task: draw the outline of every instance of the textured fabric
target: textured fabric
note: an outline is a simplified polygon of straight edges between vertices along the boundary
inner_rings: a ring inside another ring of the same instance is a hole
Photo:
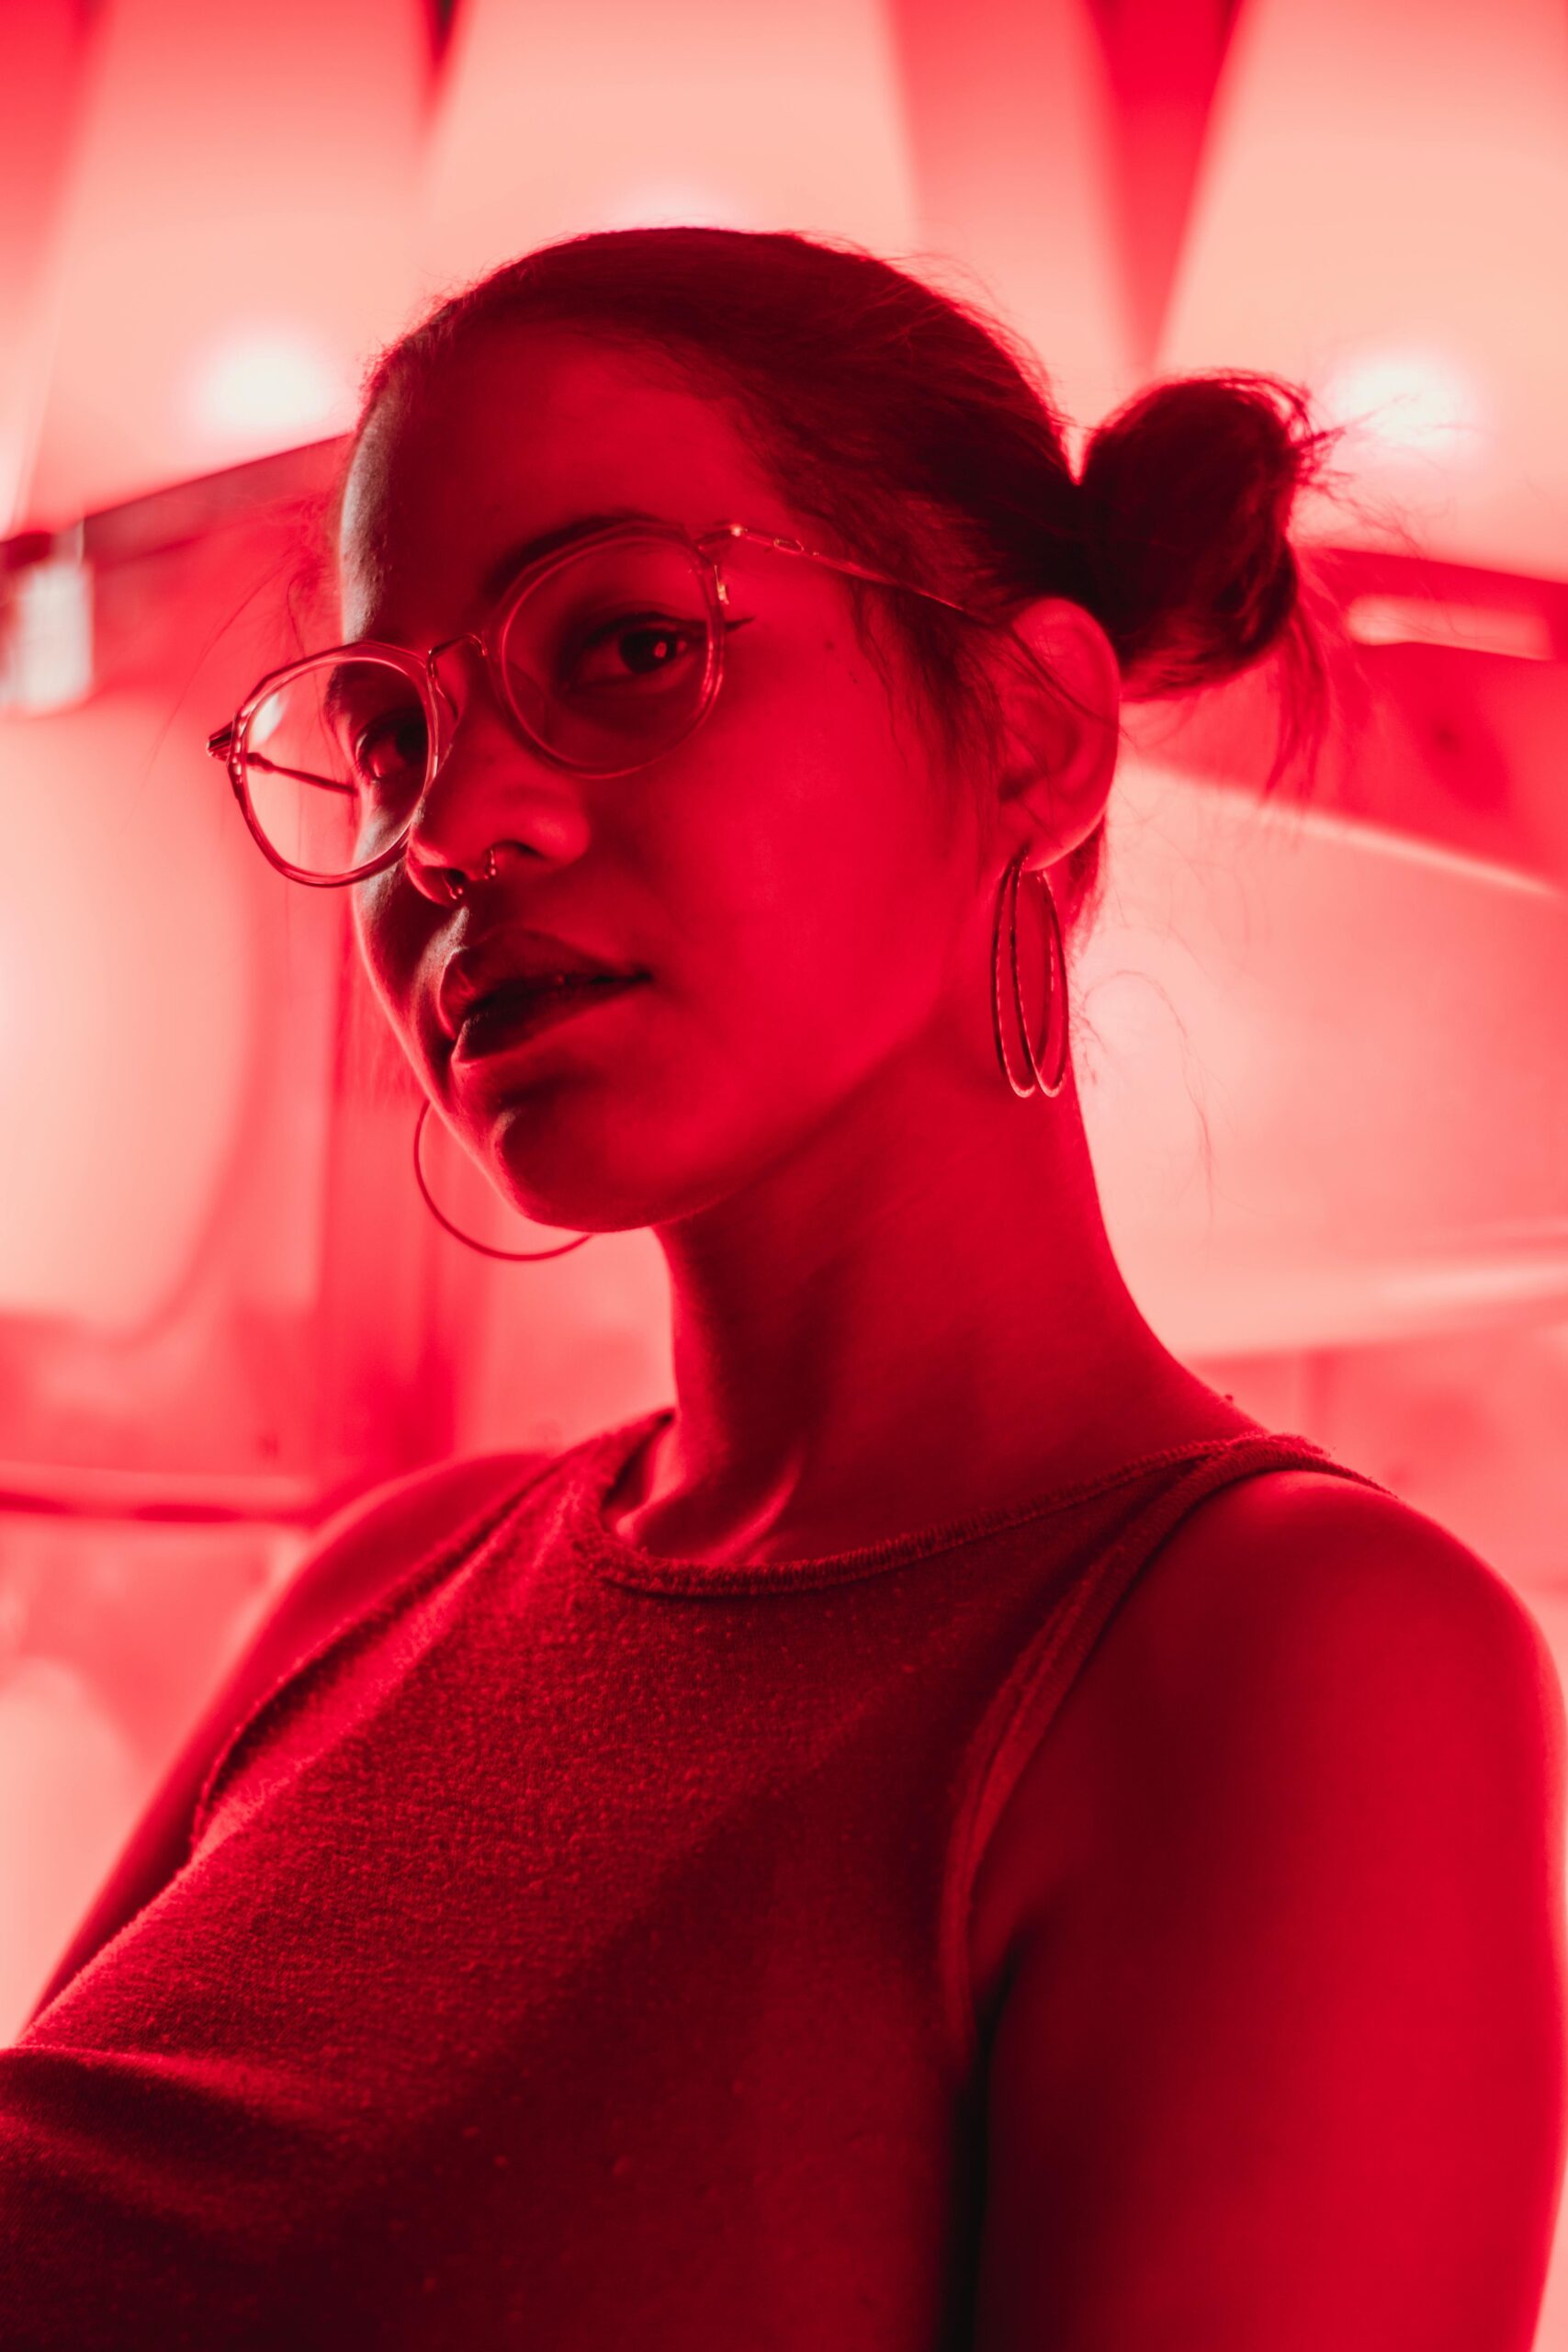
[[[964,1962],[970,1886],[985,1837],[1110,1613],[1156,1544],[1201,1498],[1231,1481],[1294,1464],[1358,1478],[1303,1439],[1261,1433],[1180,1448],[1021,1507],[815,1562],[717,1566],[659,1561],[610,1533],[601,1501],[656,1414],[566,1452],[464,1540],[440,1548],[283,1680],[237,1731],[207,1783],[186,1866],[0,2057],[0,2341],[7,2346],[527,2346],[530,2352],[931,2352],[965,2343],[981,2196],[982,2075]]]

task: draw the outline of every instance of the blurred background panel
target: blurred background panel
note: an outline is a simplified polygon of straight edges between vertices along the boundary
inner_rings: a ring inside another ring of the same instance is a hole
[[[1120,119],[1112,67],[1122,53],[1117,16],[1076,4],[1040,6],[1032,0],[970,0],[959,20],[947,0],[895,0],[899,80],[918,188],[918,258],[949,289],[982,299],[1024,338],[1048,368],[1057,399],[1070,419],[1094,421],[1136,387],[1140,373],[1136,287],[1122,232]],[[1158,32],[1155,9],[1143,10],[1163,44],[1171,105],[1196,140],[1201,133],[1203,97],[1190,86],[1191,59],[1208,54],[1208,19],[1197,8],[1167,11],[1169,38]],[[1153,217],[1164,218],[1174,191],[1168,179],[1151,194]]]
[[[203,742],[259,673],[331,627],[319,523],[366,360],[434,295],[545,238],[639,220],[795,227],[863,241],[995,307],[1048,369],[1074,438],[1157,375],[1222,366],[1281,371],[1346,425],[1340,492],[1306,514],[1308,590],[1328,632],[1334,718],[1317,766],[1269,791],[1280,681],[1267,669],[1200,700],[1130,709],[1100,919],[1074,952],[1077,1075],[1113,1239],[1134,1291],[1168,1345],[1265,1421],[1314,1437],[1449,1526],[1514,1582],[1568,1657],[1568,486],[1561,425],[1568,386],[1568,21],[1550,0],[810,0],[782,13],[592,0],[566,17],[515,0],[0,0],[0,2027],[18,2022],[181,1733],[327,1512],[380,1479],[456,1452],[565,1443],[671,1396],[666,1275],[650,1235],[608,1235],[561,1261],[509,1268],[468,1254],[428,1218],[412,1182],[414,1081],[367,999],[339,893],[295,890],[263,863]],[[499,1246],[540,1246],[444,1147],[433,1126],[430,1173],[447,1206]],[[1558,2267],[1540,2342],[1568,2352],[1568,2272]]]
[[[1354,537],[1377,543],[1404,519],[1429,551],[1468,562],[1562,578],[1568,538],[1568,452],[1562,427],[1568,373],[1562,306],[1550,290],[1568,284],[1568,15],[1551,0],[1247,0],[1238,12],[1157,360],[1162,370],[1244,364],[1279,370],[1314,385],[1329,413],[1353,426],[1358,487],[1370,510]]]
[[[1082,1009],[1077,1062],[1107,1216],[1123,1271],[1151,1321],[1190,1357],[1343,1346],[1568,1312],[1568,922],[1562,890],[1547,880],[1337,816],[1206,789],[1136,757],[1125,757],[1109,830],[1113,881],[1104,914],[1077,961]]]
[[[789,7],[739,9],[727,0],[670,0],[655,8],[623,0],[563,10],[518,4],[518,0],[465,0],[453,16],[443,80],[430,124],[418,245],[421,283],[434,288],[473,277],[534,244],[592,229],[668,220],[837,233],[883,247],[904,245],[913,230],[916,199],[897,76],[894,32],[881,0],[793,0]]]
[[[412,1440],[396,1421],[364,1421],[356,1384],[427,1350],[396,1322],[428,1331],[424,1216],[384,1228],[363,1200],[359,1159],[407,1073],[373,1028],[355,1055],[357,993],[341,896],[292,892],[256,854],[205,738],[295,633],[290,608],[310,552],[310,518],[337,453],[330,444],[104,511],[11,578],[25,600],[44,573],[64,580],[80,610],[87,674],[64,681],[32,658],[35,624],[24,614],[14,635],[16,697],[0,715],[0,803],[13,851],[0,881],[0,1173],[7,1208],[0,1237],[0,1484],[51,1493],[64,1480],[96,1506],[117,1477],[138,1503],[309,1510],[343,1476],[400,1461]],[[355,1346],[363,1294],[379,1302],[363,1364],[340,1358]],[[364,1286],[339,1313],[336,1285],[352,1277]]]
[[[35,357],[29,452],[17,494],[17,523],[60,521],[176,480],[339,431],[351,420],[362,365],[399,323],[411,299],[412,208],[432,56],[423,0],[108,0],[79,16],[66,158],[57,165],[55,139],[37,138],[40,265],[28,286],[23,319]],[[29,104],[31,81],[50,119],[66,107],[57,93],[61,40],[28,38],[11,104]],[[24,20],[33,0],[12,0]]]
[[[111,1509],[97,1518],[10,1507],[0,1528],[0,2016],[8,2035],[23,2021],[55,1957],[65,1949],[85,1908],[85,1897],[108,1872],[132,1820],[188,1719],[192,1686],[211,1687],[298,1560],[299,1532],[238,1520],[228,1524],[130,1521]]]
[[[61,191],[81,103],[87,18],[78,0],[0,0],[0,37],[6,70],[0,76],[0,530],[9,530],[17,517],[30,469],[49,369],[47,286],[57,246]]]

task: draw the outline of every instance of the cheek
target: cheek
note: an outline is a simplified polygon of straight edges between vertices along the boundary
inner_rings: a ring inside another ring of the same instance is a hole
[[[430,925],[419,921],[418,905],[407,903],[417,897],[393,875],[381,875],[354,888],[352,907],[353,922],[361,958],[373,989],[387,1014],[400,1033],[409,1032],[413,982]]]
[[[905,1039],[928,1017],[940,989],[955,913],[952,867],[921,814],[920,786],[886,736],[852,705],[840,714],[824,708],[819,728],[773,737],[761,756],[752,735],[746,767],[729,776],[728,792],[694,792],[669,838],[673,854],[662,886],[666,905],[683,909],[674,978],[688,979],[704,1027],[720,1040],[739,1072],[765,1072],[769,1083],[818,1090],[856,1077],[878,1053]]]

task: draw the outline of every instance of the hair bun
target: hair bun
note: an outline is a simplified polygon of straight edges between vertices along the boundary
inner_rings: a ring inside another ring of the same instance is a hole
[[[1085,557],[1096,584],[1096,612],[1116,649],[1132,698],[1168,695],[1215,684],[1257,662],[1288,634],[1300,605],[1300,576],[1288,532],[1297,492],[1319,477],[1335,433],[1314,428],[1303,392],[1271,377],[1218,372],[1168,380],[1145,390],[1100,426],[1089,441],[1079,489]]]

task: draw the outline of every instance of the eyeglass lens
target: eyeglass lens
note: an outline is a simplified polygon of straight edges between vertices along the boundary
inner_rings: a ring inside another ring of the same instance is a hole
[[[676,540],[625,539],[583,550],[534,582],[502,618],[497,651],[504,690],[524,731],[567,767],[605,776],[644,765],[687,733],[701,715],[715,661],[715,623],[706,577],[698,557]],[[324,659],[302,668],[262,700],[243,732],[244,786],[254,821],[279,859],[300,873],[333,879],[357,872],[393,847],[412,821],[431,773],[429,707],[424,691],[397,665],[375,655]]]

